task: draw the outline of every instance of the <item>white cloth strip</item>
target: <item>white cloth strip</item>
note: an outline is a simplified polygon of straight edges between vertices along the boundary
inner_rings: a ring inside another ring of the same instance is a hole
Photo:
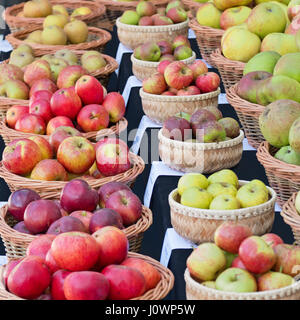
[[[135,76],[130,76],[127,81],[123,91],[122,94],[123,97],[125,101],[125,105],[127,105],[131,90],[134,87],[140,87],[142,86],[142,82],[138,80]]]

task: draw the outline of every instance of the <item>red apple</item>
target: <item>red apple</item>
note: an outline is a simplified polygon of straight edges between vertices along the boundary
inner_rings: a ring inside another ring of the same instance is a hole
[[[8,261],[8,262],[5,266],[3,273],[3,278],[5,286],[7,287],[7,280],[9,275],[16,265],[17,265],[23,260],[21,257],[20,259],[16,259]]]
[[[78,96],[81,98],[83,105],[96,104],[102,104],[103,100],[103,87],[101,83],[95,77],[88,75],[84,75],[78,79],[75,85],[75,90]]]
[[[76,136],[82,136],[82,134],[76,129],[72,127],[66,126],[61,126],[57,128],[56,128],[49,138],[49,142],[53,149],[56,155],[59,146],[63,140],[64,140],[69,137]]]
[[[178,90],[177,95],[178,96],[185,96],[196,95],[201,94],[200,89],[199,91],[198,87],[191,85],[193,86],[189,86],[185,88]]]
[[[66,297],[65,297],[63,288],[64,282],[66,278],[72,272],[65,270],[57,270],[52,276],[50,287],[51,297],[52,295],[53,300],[66,300]]]
[[[53,118],[48,122],[46,130],[46,132],[47,135],[51,135],[55,130],[56,129],[61,126],[74,127],[74,125],[71,120],[67,117],[63,116],[58,116]]]
[[[159,60],[159,62],[165,61],[169,61],[171,62],[176,61],[176,60],[173,54],[165,54],[161,56]]]
[[[39,235],[29,244],[26,250],[26,254],[27,256],[34,255],[32,256],[37,256],[45,260],[47,253],[48,252],[55,237],[54,235]]]
[[[200,90],[203,93],[211,92],[217,90],[220,84],[220,78],[217,73],[211,72],[207,72],[207,73],[200,75],[196,78],[196,85]]]
[[[40,199],[42,200],[37,200],[29,203],[25,210],[24,215],[24,222],[26,227],[32,234],[36,234],[45,232],[53,222],[61,217],[61,213],[57,205],[51,200]]]
[[[17,231],[22,233],[31,234],[31,233],[26,227],[24,221],[22,221],[18,222],[15,226],[14,224],[13,229]]]
[[[175,37],[173,41],[173,50],[177,47],[183,45],[190,46],[190,42],[187,36],[183,35],[179,35]]]
[[[166,16],[170,18],[174,23],[179,23],[183,22],[187,20],[187,14],[185,10],[181,7],[175,7],[171,8],[167,11]]]
[[[44,159],[39,162],[33,169],[31,173],[30,178],[34,180],[49,181],[67,181],[68,179],[68,175],[65,169],[62,164],[61,164],[55,159]]]
[[[38,146],[40,150],[42,155],[42,159],[49,159],[53,158],[53,150],[49,142],[44,138],[40,136],[33,136],[28,138],[29,139],[35,142]]]
[[[163,40],[158,42],[157,43],[158,47],[159,46],[161,53],[161,55],[170,54],[171,56],[173,52],[172,45],[169,41]]]
[[[170,139],[175,140],[183,141],[192,138],[192,132],[190,124],[188,120],[176,116],[172,116],[165,120],[163,124],[163,128],[165,133]]]
[[[112,209],[116,211],[121,215],[123,222],[124,226],[128,226],[133,224],[141,217],[142,211],[142,204],[139,198],[132,191],[124,190],[119,190],[110,195],[106,203],[106,208]]]
[[[51,252],[57,264],[63,269],[71,271],[81,271],[88,270],[94,266],[98,260],[99,256],[99,246],[95,238],[88,234],[83,232],[68,232],[57,235],[54,240],[51,247]]]
[[[159,64],[157,68],[157,71],[163,75],[164,75],[165,70],[167,66],[172,62],[168,60],[164,60],[160,62],[159,63]]]
[[[99,203],[100,207],[105,208],[105,203],[109,196],[116,191],[123,190],[127,190],[131,191],[131,189],[124,183],[119,182],[115,181],[111,181],[113,182],[109,182],[100,187],[98,191],[99,199]]]
[[[2,162],[6,169],[15,174],[20,175],[25,175],[29,174],[36,164],[42,159],[42,155],[38,145],[34,142],[28,139],[24,138],[25,139],[18,139],[14,140],[7,145],[4,150],[2,156]]]
[[[49,270],[51,274],[55,273],[56,271],[60,270],[60,268],[57,264],[55,260],[52,255],[50,248],[46,254],[45,261],[45,263]]]
[[[262,236],[262,240],[263,238],[267,244],[273,248],[277,245],[279,244],[283,244],[284,242],[281,237],[280,237],[277,235],[273,233],[267,233]]]
[[[16,105],[9,108],[6,113],[6,122],[9,127],[14,129],[15,127],[16,122],[23,116],[29,113],[29,107],[27,106]]]
[[[193,72],[184,62],[180,61],[177,61],[173,62],[167,66],[164,73],[164,77],[168,86],[172,87],[178,90],[179,90],[190,85],[193,80]]]
[[[152,26],[154,23],[153,18],[150,16],[144,16],[140,18],[139,21],[138,25],[141,26]]]
[[[73,272],[65,278],[63,287],[65,296],[67,300],[106,300],[109,293],[109,282],[103,274],[97,272],[91,271],[79,271],[77,272]]]
[[[15,125],[15,130],[20,131],[26,133],[31,133],[43,135],[46,131],[46,126],[45,122],[43,118],[37,115],[33,114],[26,114],[17,121]]]
[[[88,73],[82,66],[78,65],[72,65],[66,67],[59,73],[57,81],[57,85],[59,89],[73,87],[75,86],[77,81],[83,76],[88,74]]]
[[[98,230],[106,226],[113,226],[117,228],[122,229],[124,228],[123,223],[123,221],[121,215],[117,212],[111,209],[105,208],[95,211],[92,215],[89,224],[89,232],[92,234]]]
[[[52,298],[51,294],[45,293],[47,294],[42,294],[38,297],[34,300],[52,300]]]
[[[53,222],[50,226],[47,231],[47,234],[56,235],[67,232],[71,232],[75,231],[82,232],[87,232],[87,230],[85,226],[81,220],[73,216],[64,216]]]
[[[49,102],[50,102],[51,98],[53,94],[51,91],[47,90],[38,90],[40,91],[35,91],[32,95],[29,101],[29,108],[33,102],[34,103],[37,100],[45,100]]]
[[[189,65],[190,69],[192,69],[193,73],[193,77],[195,81],[197,77],[208,72],[208,69],[206,64],[201,60],[196,60],[191,64]]]
[[[46,100],[42,99],[38,99],[40,100],[35,100],[30,104],[29,111],[30,114],[34,114],[40,116],[45,121],[46,125],[52,117],[53,119],[53,115],[51,109],[50,102]]]
[[[51,275],[47,267],[44,262],[44,260],[39,257],[35,256],[27,256],[13,268],[8,277],[7,283],[8,289],[10,292],[22,298],[27,299],[34,299],[41,295],[49,285],[51,280]]]
[[[102,104],[103,106],[109,114],[109,118],[110,122],[115,123],[117,122],[124,116],[125,112],[125,101],[122,95],[117,92],[111,92],[106,95]]]
[[[151,75],[151,76],[143,80],[142,85],[144,91],[151,94],[155,94],[158,95],[164,92],[167,88],[166,82],[164,76],[160,73],[158,72]]]
[[[172,25],[173,23],[173,21],[169,18],[164,15],[158,14],[156,14],[151,17],[153,17],[154,25],[158,26],[167,25]]]
[[[90,221],[93,215],[93,213],[88,211],[80,210],[76,211],[75,211],[70,214],[71,217],[74,217],[80,220],[84,225],[87,231],[88,230],[89,230]]]
[[[166,91],[164,92],[160,95],[174,96],[176,95],[172,92],[170,91]]]
[[[53,93],[58,90],[58,89],[55,83],[51,80],[47,78],[44,78],[34,81],[30,89],[29,96],[30,97],[37,91],[45,90],[49,91]]]
[[[102,274],[108,279],[110,286],[110,290],[108,298],[110,300],[127,300],[135,298],[143,295],[146,289],[146,281],[142,273],[138,270],[134,268],[126,266],[116,265],[111,265],[106,267],[102,270]]]
[[[109,124],[109,114],[107,110],[101,105],[95,104],[91,104],[86,106],[81,109],[77,116],[77,122],[80,126],[84,132],[99,131],[99,130],[107,128]]]
[[[235,259],[234,257],[234,259],[231,266],[233,268],[238,268],[242,269],[247,270],[247,269],[242,261],[238,255]]]
[[[24,82],[30,86],[31,87],[34,83],[36,81],[45,78],[52,80],[53,80],[50,65],[46,60],[42,59],[38,59],[33,62],[27,66],[24,72]]]

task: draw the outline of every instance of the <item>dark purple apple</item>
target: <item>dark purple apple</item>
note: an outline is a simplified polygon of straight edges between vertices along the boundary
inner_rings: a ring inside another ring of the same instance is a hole
[[[193,132],[194,137],[196,137],[197,130],[202,129],[204,125],[208,122],[215,121],[217,120],[216,116],[211,112],[206,109],[202,108],[195,111],[192,115],[190,120],[190,124]]]
[[[99,203],[100,207],[105,208],[105,203],[106,201],[112,193],[113,193],[120,190],[127,190],[131,191],[131,190],[128,185],[124,184],[126,183],[116,182],[108,182],[99,188],[98,192],[99,198]]]
[[[14,225],[13,229],[17,231],[22,233],[31,234],[31,233],[26,227],[24,221],[21,221],[19,222],[15,225]]]
[[[114,226],[120,229],[124,229],[122,218],[120,214],[114,210],[106,208],[102,209],[100,209],[94,212],[92,217],[91,218],[89,226],[89,232],[92,234],[99,229],[106,226]]]
[[[57,220],[52,223],[47,231],[47,234],[52,234],[57,235],[62,233],[74,231],[87,232],[86,228],[82,222],[77,218],[70,216],[64,216]]]
[[[163,127],[165,134],[167,134],[169,138],[173,140],[177,140],[181,141],[191,139],[192,137],[192,132],[190,124],[190,122],[185,119],[180,117],[173,116],[168,118],[168,119],[164,121]]]

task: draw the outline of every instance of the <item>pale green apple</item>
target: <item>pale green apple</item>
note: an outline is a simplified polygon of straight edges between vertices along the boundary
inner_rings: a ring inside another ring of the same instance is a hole
[[[208,178],[209,183],[213,183],[222,182],[231,184],[237,188],[238,188],[239,184],[237,175],[232,170],[228,169],[225,169],[218,171],[210,175]]]
[[[300,47],[300,33],[298,32],[295,37],[295,35],[294,35],[282,33],[272,33],[267,35],[263,40],[261,44],[261,48],[260,51],[275,51],[279,53],[282,56],[288,53],[297,52],[299,51],[296,44],[297,40],[297,34],[299,34],[299,49]]]
[[[238,209],[240,208],[240,204],[236,197],[231,195],[223,194],[217,196],[211,201],[209,209],[212,210],[233,210]]]
[[[218,182],[216,183],[212,183],[208,186],[207,191],[209,192],[215,197],[219,195],[224,194],[235,196],[236,196],[237,190],[237,188],[231,184],[229,183],[222,182]]]
[[[68,62],[63,59],[54,57],[50,62],[50,66],[52,75],[55,82],[57,81],[58,76],[61,71],[69,65]]]
[[[58,26],[61,28],[62,28],[67,24],[69,20],[67,16],[63,14],[52,14],[54,15],[50,15],[45,18],[43,24],[43,28],[45,28],[49,26],[54,25]]]
[[[0,86],[0,96],[2,96],[14,99],[18,99],[27,100],[29,96],[29,89],[26,84],[22,81],[18,80],[8,80]]]
[[[67,61],[69,65],[77,65],[78,63],[78,58],[76,54],[70,50],[66,49],[63,49],[56,51],[54,54],[55,57],[66,60]],[[85,54],[84,52],[83,56]]]
[[[124,23],[125,24],[134,25],[138,25],[138,24],[140,17],[136,11],[132,10],[125,10],[120,18],[120,22]]]
[[[179,195],[182,195],[184,191],[192,187],[196,187],[200,188],[205,189],[207,188],[209,184],[207,179],[203,174],[197,173],[186,173],[179,179],[177,187],[178,187],[178,191]]]
[[[244,208],[256,206],[264,203],[268,201],[268,196],[263,188],[257,185],[249,183],[248,183],[239,188],[239,189],[236,196],[237,199],[240,203],[242,208]]]
[[[177,117],[182,118],[188,120],[186,121],[190,121],[191,116],[192,115],[185,112],[180,111],[180,112],[174,115]]]
[[[275,154],[274,157],[279,160],[283,161],[283,162],[296,165],[300,165],[300,153],[297,152],[292,149],[291,146],[283,146],[285,147],[281,147]]]
[[[209,288],[216,289],[215,282],[216,281],[205,281],[200,284]]]
[[[246,23],[244,23],[242,24],[237,26],[233,26],[229,28],[226,30],[225,31],[222,36],[221,41],[221,47],[223,46],[223,42],[227,35],[233,30],[238,29],[242,29],[247,30],[247,26]]]
[[[300,83],[300,52],[296,52],[294,53],[289,53],[281,57],[276,64],[274,70],[273,74],[276,75],[283,75],[296,80]]]
[[[9,64],[12,64],[22,68],[28,65],[35,60],[32,54],[28,52],[21,52],[19,51],[10,56]]]
[[[209,192],[204,189],[202,189],[197,187],[193,187],[184,191],[181,197],[180,203],[183,205],[190,207],[197,208],[205,209],[209,209],[210,204],[213,198],[213,197]]]
[[[298,192],[295,199],[295,207],[298,213],[300,214],[300,191],[298,191]]]
[[[218,29],[220,29],[220,19],[222,12],[212,3],[206,3],[200,7],[197,11],[196,15],[196,19],[197,21],[200,25]]]
[[[11,58],[14,54],[22,52],[26,52],[32,54],[30,55],[34,55],[34,54],[33,50],[31,46],[26,44],[22,44],[20,45],[12,51],[10,56]]]
[[[278,60],[280,59],[281,55],[278,53],[274,51],[265,51],[257,54],[248,61],[245,66],[243,73],[243,75],[245,75],[251,72],[256,71],[265,71],[271,73],[273,73],[274,68]]]
[[[222,29],[226,30],[231,27],[234,26],[239,25],[246,22],[247,19],[251,12],[251,8],[250,8],[246,6],[236,6],[238,7],[234,7],[226,9],[221,15],[220,20],[220,25]]]

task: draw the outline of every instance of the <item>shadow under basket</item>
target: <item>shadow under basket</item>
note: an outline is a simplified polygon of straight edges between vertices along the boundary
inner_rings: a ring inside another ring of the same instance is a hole
[[[216,143],[205,143],[181,141],[170,139],[164,133],[164,129],[160,129],[158,134],[159,144],[159,155],[163,162],[171,168],[177,170],[185,172],[209,173],[221,170],[222,169],[233,167],[239,163],[242,157],[244,133],[241,129],[239,136],[233,139]]]
[[[265,141],[260,144],[256,155],[258,160],[263,166],[265,170],[270,186],[276,191],[278,199],[278,203],[282,209],[285,202],[289,200],[293,193],[300,191],[300,166],[289,164],[279,160],[274,157],[274,155],[278,149],[272,146],[267,142]]]
[[[141,296],[131,300],[161,300],[167,296],[172,289],[174,285],[174,276],[172,272],[157,261],[150,257],[140,254],[132,252],[128,252],[128,258],[137,258],[141,259],[150,264],[160,273],[161,279],[155,288],[151,289],[146,292]],[[0,300],[25,300],[7,291],[4,280],[4,272],[5,266],[0,266]]]
[[[168,198],[170,207],[171,223],[176,232],[183,237],[197,244],[208,242],[214,242],[214,237],[215,231],[224,221],[235,221],[248,226],[252,230],[252,234],[260,236],[271,231],[275,217],[275,211],[276,193],[272,188],[268,187],[269,193],[269,200],[261,205],[233,210],[218,210],[202,209],[190,207],[180,204],[180,196],[177,189],[174,190],[170,193]],[[240,187],[248,182],[248,181],[239,180]]]
[[[23,258],[26,254],[26,250],[28,246],[37,236],[19,232],[12,228],[17,222],[11,214],[7,210],[7,204],[0,209],[0,234],[5,247],[6,255],[9,260]],[[141,245],[144,233],[152,224],[152,213],[150,209],[144,206],[143,206],[141,218],[134,224],[122,230],[126,235],[128,239],[129,243],[129,251],[135,252],[139,252]]]
[[[184,275],[186,286],[186,294],[187,300],[300,300],[300,282],[296,281],[292,284],[288,286],[278,289],[265,291],[244,293],[229,292],[217,290],[203,285],[192,278],[187,268]]]
[[[245,65],[243,62],[230,60],[224,57],[220,49],[216,49],[211,55],[210,58],[213,64],[218,70],[221,76],[226,92],[232,86],[239,82],[240,80],[243,76],[243,72]]]
[[[265,106],[260,105],[252,103],[239,97],[237,93],[237,88],[238,84],[236,84],[229,88],[226,93],[226,97],[231,106],[234,108],[242,125],[246,137],[250,145],[256,149],[258,148],[261,143],[265,140],[261,132],[259,124],[259,117],[261,113],[265,110]]]

